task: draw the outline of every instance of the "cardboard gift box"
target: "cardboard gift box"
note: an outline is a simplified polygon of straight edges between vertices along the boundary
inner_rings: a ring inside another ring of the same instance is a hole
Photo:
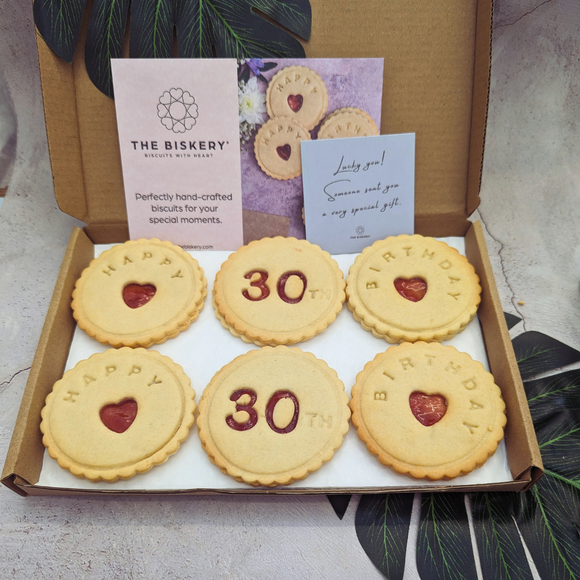
[[[478,315],[490,369],[502,391],[507,409],[505,444],[512,481],[465,487],[450,481],[444,486],[417,485],[411,478],[405,487],[353,489],[349,487],[308,489],[308,493],[338,492],[499,490],[520,491],[529,488],[543,473],[539,450],[480,224],[468,220],[479,203],[489,86],[492,10],[492,0],[448,0],[442,3],[397,2],[393,0],[367,0],[354,4],[345,0],[336,0],[332,11],[324,10],[323,0],[311,0],[313,16],[311,41],[305,43],[306,57],[384,57],[384,77],[381,133],[416,133],[415,232],[433,237],[464,236],[466,254],[480,278],[483,292]],[[87,223],[84,229],[72,232],[32,366],[1,479],[5,485],[21,495],[68,494],[73,491],[38,486],[44,453],[40,429],[40,412],[54,383],[62,377],[76,326],[69,303],[76,280],[94,256],[94,245],[126,241],[128,233],[114,102],[97,90],[89,79],[84,66],[84,41],[81,37],[72,66],[59,59],[37,35],[46,124],[56,197],[61,210]],[[279,233],[277,220],[245,211],[244,226],[260,223],[266,236]],[[237,492],[270,493],[305,493],[304,488],[275,490],[236,489]],[[171,490],[166,493],[201,493],[197,490]],[[75,493],[104,493],[90,488]]]

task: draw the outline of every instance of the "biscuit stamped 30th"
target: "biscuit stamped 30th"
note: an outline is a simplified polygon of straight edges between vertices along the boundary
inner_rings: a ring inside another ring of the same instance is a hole
[[[304,478],[330,460],[341,445],[349,426],[350,411],[348,405],[348,397],[336,372],[320,359],[297,348],[279,347],[254,350],[238,357],[221,369],[206,388],[200,402],[198,423],[201,442],[211,461],[225,473],[240,481],[256,486],[260,485],[269,486],[286,485]]]
[[[217,274],[214,286],[214,306],[217,317],[225,328],[244,340],[262,346],[267,345],[292,344],[309,339],[325,330],[328,325],[334,321],[345,299],[343,274],[329,254],[310,242],[293,238],[275,237],[252,242],[230,255]]]

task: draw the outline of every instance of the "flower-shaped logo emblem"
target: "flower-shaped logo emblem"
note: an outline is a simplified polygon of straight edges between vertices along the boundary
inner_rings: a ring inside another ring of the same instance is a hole
[[[180,88],[172,88],[171,90],[164,92],[160,98],[157,107],[157,112],[162,124],[168,129],[176,133],[184,133],[192,128],[196,124],[196,120],[198,116],[198,107],[193,96],[188,92]]]

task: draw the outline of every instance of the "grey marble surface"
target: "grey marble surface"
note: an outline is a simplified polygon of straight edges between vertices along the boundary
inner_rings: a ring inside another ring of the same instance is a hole
[[[492,77],[489,116],[480,208],[473,217],[482,219],[504,310],[524,319],[515,331],[538,330],[580,349],[580,162],[580,9],[575,0],[497,0],[495,10]],[[358,499],[355,495],[342,521],[337,518],[325,497],[67,498],[23,498],[1,487],[0,578],[80,578],[178,577],[223,578],[377,578],[381,577],[360,546],[353,526]],[[0,463],[4,461],[41,328],[74,218],[62,214],[55,203],[44,125],[31,1],[14,0],[0,4],[0,66],[14,104],[18,122],[16,159],[8,193],[0,212]]]

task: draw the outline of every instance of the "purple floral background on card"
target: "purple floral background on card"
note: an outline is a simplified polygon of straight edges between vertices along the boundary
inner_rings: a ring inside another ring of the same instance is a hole
[[[327,115],[338,109],[346,107],[357,107],[367,112],[380,128],[382,97],[383,73],[383,59],[373,58],[369,59],[268,59],[261,61],[253,61],[241,66],[248,71],[243,76],[261,93],[266,94],[267,84],[276,73],[287,66],[305,66],[317,72],[325,83],[328,93],[328,106]],[[242,202],[243,209],[291,218],[288,235],[300,238],[306,237],[302,216],[303,201],[301,176],[287,181],[280,181],[266,175],[257,164],[254,154],[254,137],[260,125],[256,125],[241,152]],[[311,138],[316,139],[318,127],[311,131]],[[262,114],[263,121],[268,121],[268,114]]]

